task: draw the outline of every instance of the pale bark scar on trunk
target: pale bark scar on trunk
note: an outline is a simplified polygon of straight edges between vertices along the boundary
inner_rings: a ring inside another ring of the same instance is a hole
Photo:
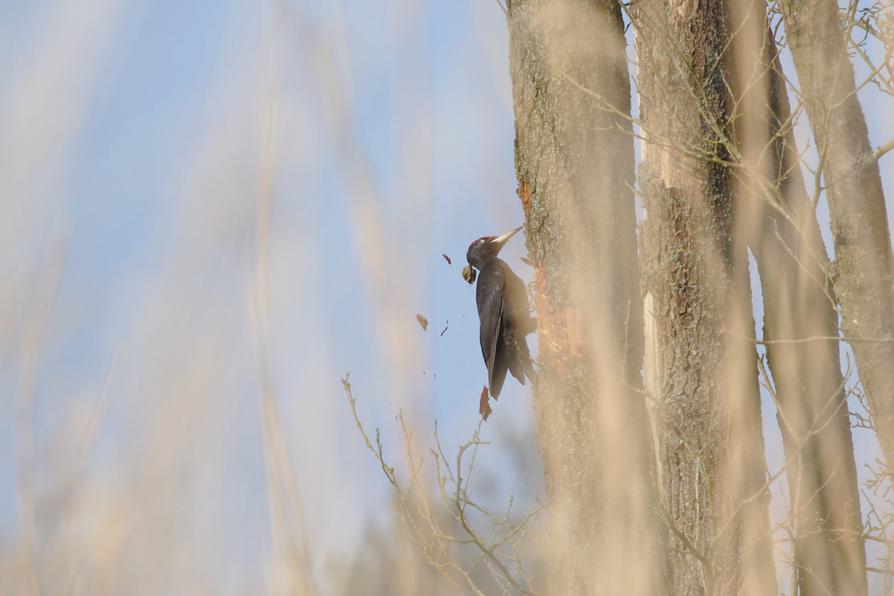
[[[582,318],[579,309],[567,307],[555,312],[551,307],[547,291],[547,273],[543,267],[535,266],[535,301],[538,319],[539,347],[540,352],[538,356],[539,361],[549,361],[553,363],[559,373],[566,372],[571,360],[580,360],[583,356],[583,345]]]
[[[558,334],[555,325],[555,320],[551,313],[551,309],[548,296],[546,289],[547,285],[546,275],[543,267],[535,264],[534,272],[535,276],[535,303],[538,319],[538,331],[540,342],[539,347],[540,351],[539,358],[542,359],[547,353],[557,351],[558,347]]]
[[[538,320],[539,352],[538,361],[550,361],[556,364],[560,373],[565,372],[568,359],[579,359],[583,357],[584,349],[582,316],[578,308],[566,307],[555,313],[550,303],[548,289],[549,285],[548,270],[538,261],[533,262],[535,278],[534,291],[535,304]],[[527,222],[532,204],[531,195],[527,181],[523,179],[519,182],[517,191]]]
[[[559,350],[558,335],[547,292],[547,280],[545,268],[540,262],[534,261],[535,290],[534,294],[538,323],[539,348],[540,352],[538,359],[542,361],[544,357]],[[522,206],[526,221],[529,221],[532,202],[527,180],[521,179],[518,185],[517,192]]]

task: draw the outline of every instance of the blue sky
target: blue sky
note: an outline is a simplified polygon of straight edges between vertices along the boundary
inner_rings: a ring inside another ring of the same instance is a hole
[[[34,370],[35,486],[53,487],[55,452],[69,430],[102,403],[102,425],[89,454],[88,480],[131,498],[143,483],[154,485],[159,501],[134,522],[138,533],[165,519],[180,519],[169,508],[209,509],[190,517],[195,528],[226,518],[221,534],[242,539],[206,565],[238,559],[248,578],[235,578],[234,586],[261,575],[269,552],[256,377],[244,296],[261,139],[264,92],[272,76],[280,93],[270,266],[271,349],[275,382],[312,540],[326,552],[349,552],[370,514],[385,522],[386,488],[353,428],[338,379],[350,370],[365,420],[383,428],[390,453],[398,408],[416,410],[424,434],[438,417],[447,449],[468,438],[477,420],[477,397],[485,376],[478,352],[473,290],[458,275],[469,241],[521,223],[514,196],[505,30],[495,6],[460,5],[418,10],[395,4],[364,14],[363,6],[293,5],[293,20],[277,31],[268,5],[243,2],[108,2],[82,6],[106,15],[102,26],[57,16],[78,11],[76,3],[62,1],[3,7],[1,23],[11,33],[0,100],[10,113],[14,94],[34,94],[47,110],[24,111],[34,125],[46,128],[48,140],[34,150],[41,160],[26,171],[21,205],[33,223],[6,246],[30,258],[17,278],[19,323],[11,328],[0,382],[15,397],[23,384],[21,347],[39,283],[60,253],[61,269],[42,319],[46,329]],[[395,280],[379,288],[363,267],[354,194],[367,185],[381,206],[380,234],[388,240],[388,274]],[[9,448],[0,451],[0,537],[14,539],[20,512],[14,488],[16,450],[12,432],[21,421],[15,398],[0,423]],[[527,428],[529,395],[513,385],[506,390],[487,432],[493,437]],[[401,331],[413,343],[413,367],[398,366],[388,351],[395,317],[406,318]],[[213,377],[202,385],[220,405],[193,404],[182,399],[197,369]],[[322,84],[331,75],[336,94],[346,94],[344,124],[333,124]],[[84,101],[72,106],[65,94],[71,68],[80,74]],[[404,311],[381,316],[397,282],[405,289]],[[192,440],[182,425],[206,422],[208,406],[218,411],[207,432],[199,425]],[[222,459],[227,463],[208,489],[198,477]],[[339,125],[349,132],[348,151],[330,138]],[[516,266],[523,249],[520,241],[506,251]],[[431,319],[428,333],[417,327],[416,312]],[[68,120],[44,122],[48,111],[58,109]],[[193,489],[174,494],[185,476]],[[195,503],[206,489],[212,502]]]
[[[135,515],[135,534],[175,520],[190,520],[177,532],[193,555],[207,539],[230,545],[196,557],[200,567],[230,568],[229,586],[249,585],[263,576],[269,552],[257,380],[247,296],[265,111],[273,88],[276,131],[268,273],[271,368],[310,537],[319,550],[318,571],[332,553],[350,552],[369,515],[385,524],[388,489],[353,428],[338,379],[349,370],[364,420],[383,429],[387,450],[400,460],[394,416],[403,407],[425,435],[437,417],[448,451],[469,437],[477,421],[477,398],[485,377],[478,349],[474,291],[459,278],[467,245],[474,238],[507,230],[523,222],[515,187],[506,26],[496,2],[373,3],[308,0],[289,3],[289,18],[276,24],[271,4],[242,0],[42,1],[0,4],[0,116],[26,122],[27,140],[0,133],[0,158],[22,151],[29,157],[0,172],[17,198],[0,213],[22,225],[2,240],[12,323],[0,319],[0,391],[14,396],[0,421],[0,543],[14,539],[18,526],[14,433],[20,420],[21,389],[30,369],[21,352],[32,318],[46,325],[32,374],[36,482],[52,486],[54,454],[101,403],[101,426],[88,455],[86,501],[139,499],[144,489],[153,495]],[[530,433],[530,394],[510,380],[484,433],[496,443],[484,452],[483,472],[510,469],[509,440]],[[889,100],[868,89],[864,101],[874,146],[894,137]],[[523,490],[528,478],[502,474],[492,496]],[[507,246],[505,258],[526,278],[521,238]],[[49,309],[31,314],[49,278]],[[872,453],[873,441],[857,432],[862,457]],[[778,434],[769,407],[765,409],[768,441]],[[418,312],[430,319],[427,333],[414,320]],[[890,195],[890,165],[882,162]],[[158,554],[159,569],[174,563]]]

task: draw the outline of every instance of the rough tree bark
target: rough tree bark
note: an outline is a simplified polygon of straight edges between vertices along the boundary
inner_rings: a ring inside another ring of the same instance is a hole
[[[800,594],[865,594],[865,554],[860,536],[861,514],[851,432],[837,342],[787,340],[837,335],[837,314],[831,286],[827,279],[828,261],[815,216],[801,176],[785,82],[763,3],[733,2],[736,36],[733,42],[735,113],[735,141],[741,168],[736,171],[736,193],[746,205],[739,223],[755,256],[762,286],[768,363],[773,376],[789,479],[794,544],[795,580]]]
[[[528,249],[535,266],[535,299],[539,324],[539,379],[535,388],[535,406],[551,504],[550,593],[645,594],[660,592],[657,582],[662,568],[651,489],[648,421],[641,389],[642,319],[635,237],[633,140],[629,117],[630,92],[620,7],[615,1],[557,0],[514,0],[509,4],[510,62],[516,130],[516,164],[520,198],[525,212]]]
[[[840,24],[837,4],[831,0],[783,0],[780,4],[804,102],[823,168],[835,247],[835,261],[832,276],[836,295],[841,307],[841,326],[845,336],[849,338],[857,360],[862,386],[868,397],[873,421],[885,458],[890,466],[894,459],[894,297],[892,293],[891,249],[886,210],[877,161],[870,147],[866,123],[856,93],[853,69],[849,61],[843,29]]]
[[[640,114],[645,141],[639,179],[647,213],[642,225],[642,262],[647,322],[646,353],[649,391],[654,394],[663,505],[673,533],[669,539],[670,579],[669,594],[771,594],[777,592],[768,529],[766,486],[755,349],[746,250],[733,224],[738,210],[731,192],[730,154],[726,146],[730,133],[725,53],[729,45],[728,15],[724,4],[675,0],[642,0],[631,6],[639,69]]]

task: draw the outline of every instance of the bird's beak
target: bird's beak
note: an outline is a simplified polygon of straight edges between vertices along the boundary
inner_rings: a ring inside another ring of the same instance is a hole
[[[492,239],[490,242],[497,245],[499,251],[508,240],[523,228],[523,225],[516,228]]]

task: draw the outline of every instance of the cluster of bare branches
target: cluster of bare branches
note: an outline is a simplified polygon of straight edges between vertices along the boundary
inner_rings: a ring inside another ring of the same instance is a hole
[[[539,503],[529,512],[522,514],[516,513],[514,497],[509,495],[504,511],[494,511],[480,502],[471,491],[479,448],[490,443],[481,440],[481,421],[470,438],[459,446],[454,456],[448,456],[442,445],[436,421],[432,436],[433,443],[428,449],[435,474],[433,479],[425,470],[427,459],[416,452],[417,441],[402,412],[398,414],[409,478],[402,478],[395,467],[388,463],[378,427],[372,439],[362,424],[348,374],[341,381],[357,428],[368,450],[375,459],[393,490],[396,500],[394,509],[401,526],[431,565],[457,588],[477,594],[489,593],[488,586],[493,586],[504,592],[535,594],[534,579],[525,562],[530,562],[530,538],[538,516],[547,503]]]

